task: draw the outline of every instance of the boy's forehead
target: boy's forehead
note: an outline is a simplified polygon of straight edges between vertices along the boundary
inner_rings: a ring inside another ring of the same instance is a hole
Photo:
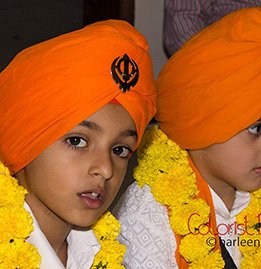
[[[132,136],[136,138],[138,137],[137,131],[135,123],[130,115],[126,109],[122,106],[118,104],[113,104],[109,103],[104,106],[81,122],[75,126],[75,128],[79,126],[85,127],[89,129],[96,132],[103,132],[108,130],[112,131],[116,128],[122,136]]]

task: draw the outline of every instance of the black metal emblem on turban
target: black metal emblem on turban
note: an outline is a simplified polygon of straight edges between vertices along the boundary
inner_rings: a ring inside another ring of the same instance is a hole
[[[121,57],[117,57],[112,63],[111,68],[111,73],[114,80],[119,86],[123,93],[130,89],[130,87],[134,87],[138,81],[139,77],[139,70],[137,65],[135,61],[129,58],[127,54],[125,54]]]

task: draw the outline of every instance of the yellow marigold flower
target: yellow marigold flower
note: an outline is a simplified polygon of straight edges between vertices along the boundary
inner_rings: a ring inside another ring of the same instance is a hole
[[[189,198],[195,196],[198,192],[196,184],[196,179],[195,175],[191,169],[190,172],[187,176],[187,180],[182,180],[184,177],[184,173],[188,173],[188,169],[184,166],[179,166],[181,167],[173,168],[177,170],[171,170],[168,174],[164,174],[160,175],[154,185],[153,185],[151,190],[156,200],[161,203],[172,207],[176,204],[182,204],[187,202]]]
[[[171,160],[166,154],[165,159],[163,163],[161,158],[158,157],[161,156],[166,153],[170,155],[165,147],[163,147],[159,150],[154,150],[154,149],[153,145],[149,150],[149,154],[139,161],[139,166],[134,169],[134,176],[138,183],[141,187],[145,184],[144,179],[148,179],[147,180],[146,184],[152,185],[158,177],[160,175],[164,172],[167,172],[172,169]],[[147,176],[149,173],[151,176],[149,179]]]
[[[126,246],[121,244],[117,241],[113,241],[107,240],[101,242],[101,249],[99,253],[95,256],[94,262],[92,266],[93,269],[104,268],[109,268],[107,269],[116,268],[125,268],[121,266],[121,262],[125,253],[126,249]]]
[[[142,150],[145,151],[140,155],[138,160],[139,166],[134,169],[134,177],[141,188],[145,184],[146,184],[152,187],[155,181],[161,173],[166,173],[173,169],[173,161],[176,160],[180,162],[179,164],[188,163],[186,151],[180,149],[179,146],[170,140],[168,140],[166,135],[156,127],[153,127],[150,131],[149,129],[150,134],[144,138],[145,140],[143,143],[150,146]],[[151,137],[155,137],[158,139],[151,141],[145,141]],[[150,176],[148,179],[148,174]]]
[[[120,225],[117,219],[108,211],[104,213],[92,227],[93,230],[95,234],[99,241],[107,239],[112,240],[116,240],[117,237],[120,232]]]
[[[187,262],[190,262],[205,258],[209,253],[214,246],[211,246],[207,243],[210,236],[208,235],[196,235],[190,234],[188,235],[187,235],[182,239],[180,244],[179,249],[180,254],[184,257]]]
[[[245,232],[244,234],[240,235],[239,241],[239,243],[240,241],[239,248],[243,255],[251,255],[257,252],[260,247],[260,232],[259,232],[255,229],[251,228],[248,228]]]
[[[210,209],[209,207],[204,200],[200,199],[190,199],[190,201],[186,204],[180,205],[179,207],[171,208],[170,224],[175,233],[179,234],[184,235],[191,233],[197,234],[197,230],[204,224],[208,223],[209,219]]]
[[[40,268],[40,264],[41,258],[36,248],[23,240],[19,239],[15,239],[10,243],[4,243],[0,244],[0,269],[36,269]]]
[[[5,167],[2,163],[1,161],[0,163],[0,175],[10,175],[10,173],[7,167]]]
[[[240,267],[240,269],[261,269],[261,251],[258,252],[252,255],[245,256],[242,261]]]
[[[216,251],[213,251],[203,259],[198,260],[190,264],[189,265],[189,269],[223,269],[225,265],[225,264],[221,255],[220,252]]]
[[[150,128],[146,130],[145,131],[141,140],[140,144],[138,148],[138,158],[142,158],[146,149],[151,146],[151,145],[153,141],[158,139],[161,135],[162,138],[164,136],[159,132],[161,132],[157,127],[156,125],[152,125],[151,128]]]
[[[251,194],[256,198],[261,199],[261,188],[256,191]]]
[[[25,195],[27,192],[23,187],[18,185],[18,181],[14,178],[10,176],[0,174],[0,207],[10,206],[11,208],[14,204],[14,200],[16,206],[20,206],[23,207],[24,203]]]
[[[244,209],[237,217],[237,223],[242,225],[244,227],[246,226],[251,227],[255,227],[255,226],[261,219],[261,199],[257,198],[254,194],[251,194],[251,200],[247,208]]]
[[[27,238],[32,231],[33,230],[32,219],[29,213],[23,208],[14,206],[13,208],[0,208],[0,231],[5,231],[0,233],[0,242],[7,242],[10,240],[17,238]]]

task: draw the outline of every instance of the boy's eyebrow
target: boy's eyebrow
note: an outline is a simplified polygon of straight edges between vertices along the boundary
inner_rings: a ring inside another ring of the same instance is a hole
[[[93,122],[87,121],[85,120],[83,121],[78,125],[86,127],[92,130],[100,131],[103,129],[100,126]],[[135,130],[131,129],[127,129],[120,133],[120,136],[126,137],[130,137],[129,136],[136,138],[134,139],[137,140],[138,136],[137,132]]]
[[[138,135],[136,131],[131,129],[127,129],[129,130],[124,130],[121,134],[121,136],[126,137],[130,137],[128,136],[134,137],[137,142]]]
[[[101,130],[100,125],[99,127],[96,123],[84,120],[85,121],[83,121],[78,125],[86,127],[93,130]]]

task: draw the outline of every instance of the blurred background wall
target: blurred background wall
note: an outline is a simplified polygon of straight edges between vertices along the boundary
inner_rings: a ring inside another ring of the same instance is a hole
[[[135,0],[135,26],[139,31],[145,35],[150,46],[150,50],[153,61],[154,71],[156,77],[160,70],[163,65],[167,60],[167,58],[164,52],[163,45],[162,37],[163,19],[163,6],[164,0]]]

